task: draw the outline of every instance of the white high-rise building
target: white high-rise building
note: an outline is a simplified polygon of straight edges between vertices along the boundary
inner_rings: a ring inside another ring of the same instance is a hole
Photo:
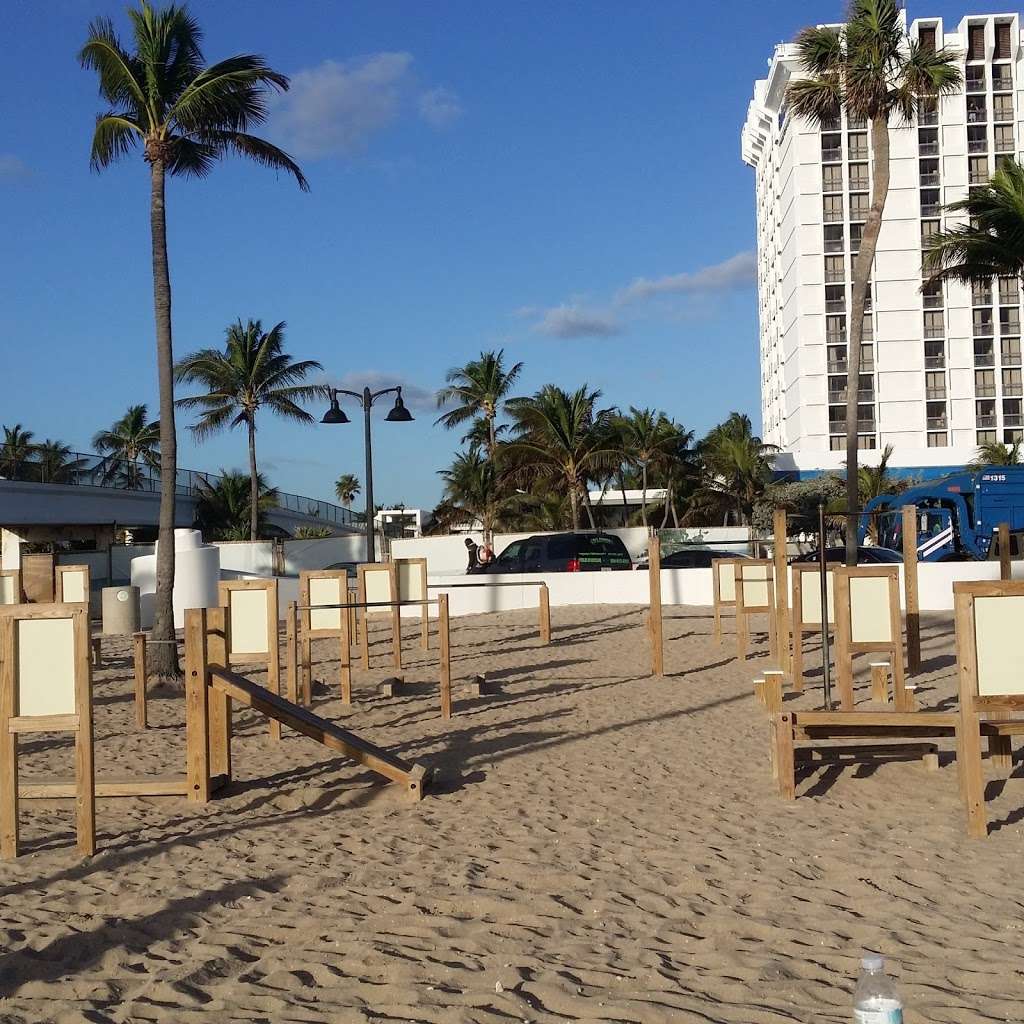
[[[921,292],[921,252],[928,235],[957,221],[944,215],[943,206],[964,196],[1022,147],[1022,53],[1018,14],[968,16],[954,27],[937,18],[918,18],[908,33],[923,44],[956,49],[966,84],[956,95],[921,101],[913,125],[892,121],[890,187],[874,265],[865,330],[858,422],[862,448],[880,450],[862,459],[871,464],[887,444],[895,449],[890,465],[930,476],[972,460],[978,444],[990,440],[1010,442],[1022,436],[1021,289],[1018,279],[998,279],[975,289],[957,284]],[[742,134],[742,158],[755,169],[763,439],[784,449],[777,468],[806,473],[842,467],[845,447],[846,343],[853,261],[870,201],[871,170],[868,126],[843,116],[819,128],[787,114],[785,85],[802,74],[794,44],[779,44],[771,57],[767,78],[757,81]]]

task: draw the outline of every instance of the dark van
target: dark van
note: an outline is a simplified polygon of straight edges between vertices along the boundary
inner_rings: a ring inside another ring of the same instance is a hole
[[[543,572],[563,572],[632,570],[632,562],[628,552],[620,538],[611,534],[588,534],[565,533],[533,536],[512,542],[489,564],[479,571],[494,574]]]

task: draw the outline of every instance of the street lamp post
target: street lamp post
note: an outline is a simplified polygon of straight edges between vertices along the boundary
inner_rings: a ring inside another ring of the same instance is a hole
[[[330,406],[320,422],[327,424],[342,424],[351,422],[340,406],[338,396],[343,394],[355,398],[360,404],[364,413],[366,528],[367,562],[375,562],[375,546],[371,424],[371,409],[375,401],[386,394],[395,393],[396,397],[394,405],[385,418],[389,422],[408,422],[414,420],[402,398],[402,388],[398,386],[371,392],[370,387],[365,387],[361,393],[344,389],[329,388]]]

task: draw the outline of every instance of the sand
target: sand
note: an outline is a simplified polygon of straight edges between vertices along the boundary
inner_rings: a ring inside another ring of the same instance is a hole
[[[767,719],[749,694],[757,660],[744,667],[710,639],[710,610],[676,608],[666,611],[666,679],[651,678],[639,608],[553,608],[554,641],[540,646],[533,612],[453,619],[456,680],[484,671],[502,684],[502,695],[470,699],[461,685],[451,723],[440,720],[435,686],[390,701],[377,697],[373,683],[389,675],[381,641],[378,670],[356,673],[356,704],[346,709],[328,690],[317,694],[317,711],[440,771],[436,792],[415,806],[375,778],[298,735],[271,746],[263,719],[236,712],[236,783],[206,807],[171,799],[98,801],[98,856],[83,862],[74,856],[72,807],[63,802],[23,802],[21,822],[26,856],[0,867],[0,1021],[380,1021],[478,1022],[557,1021],[841,1022],[851,1020],[851,993],[863,947],[889,954],[913,1023],[1019,1020],[1022,991],[1020,865],[1024,787],[1012,779],[988,807],[997,828],[986,841],[967,840],[952,764],[931,775],[915,762],[821,770],[800,782],[797,801],[785,805],[775,794],[767,766]],[[183,746],[181,699],[152,700],[148,733],[134,730],[128,645],[114,642],[109,665],[96,674],[97,765],[101,774],[180,771]],[[931,617],[925,620],[922,703],[935,706],[955,692],[949,620]],[[23,740],[25,776],[69,770],[71,748],[52,736]],[[407,678],[436,681],[436,651],[423,655],[409,626]],[[814,687],[793,706],[815,707]],[[331,644],[317,642],[316,659],[328,658]]]

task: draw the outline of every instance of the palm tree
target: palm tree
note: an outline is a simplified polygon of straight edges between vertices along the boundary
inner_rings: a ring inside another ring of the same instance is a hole
[[[733,412],[725,422],[713,428],[701,443],[700,452],[706,477],[697,505],[707,508],[719,502],[722,506],[734,508],[738,524],[749,523],[754,504],[770,483],[772,460],[777,449],[752,434],[752,425],[748,416]]]
[[[288,79],[254,55],[238,55],[204,68],[200,27],[185,8],[171,5],[159,10],[142,0],[138,9],[129,9],[135,52],[124,49],[109,18],[94,19],[79,57],[82,66],[97,71],[100,95],[110,107],[97,117],[91,149],[91,165],[102,171],[141,144],[150,175],[150,221],[161,435],[161,491],[153,633],[151,672],[168,681],[179,677],[173,618],[175,496],[177,457],[174,414],[171,297],[165,215],[165,176],[206,177],[224,155],[235,154],[292,174],[303,191],[309,187],[298,165],[279,148],[247,132],[266,119],[267,90],[287,91]]]
[[[790,82],[785,93],[790,112],[819,126],[837,118],[844,109],[849,117],[871,123],[872,199],[853,266],[847,365],[846,452],[847,505],[846,564],[857,565],[858,457],[858,395],[865,306],[890,179],[890,119],[895,117],[912,123],[919,98],[943,95],[959,89],[962,78],[954,51],[924,46],[907,36],[898,0],[851,0],[845,26],[818,26],[805,29],[797,36],[798,57],[807,77]]]
[[[199,420],[191,429],[199,441],[224,427],[245,426],[248,434],[251,521],[250,540],[257,540],[258,477],[255,436],[257,412],[264,407],[276,415],[310,425],[315,419],[298,404],[324,395],[324,387],[302,383],[313,370],[322,370],[321,363],[311,360],[296,361],[283,349],[285,325],[283,321],[264,334],[260,320],[249,320],[244,326],[240,320],[226,329],[225,350],[205,349],[186,356],[175,367],[175,382],[197,384],[206,389],[205,393],[180,399],[175,403],[180,407],[201,409]]]
[[[464,453],[459,453],[450,467],[438,472],[445,482],[444,497],[448,504],[449,514],[449,523],[460,522],[465,525],[473,525],[478,522],[485,536],[489,539],[514,499],[504,489],[499,479],[494,462],[485,458],[477,450]]]
[[[1008,446],[996,441],[986,442],[978,446],[975,459],[967,465],[969,469],[976,471],[988,466],[1007,466],[1018,465],[1021,461],[1022,440],[1018,439]]]
[[[438,409],[453,403],[459,403],[434,421],[450,430],[479,416],[486,425],[486,445],[489,459],[494,459],[497,449],[497,433],[496,418],[505,405],[505,401],[521,372],[524,363],[518,362],[506,370],[504,363],[504,349],[495,352],[481,352],[479,359],[471,361],[464,366],[451,368],[446,375],[447,386],[439,390],[436,397]]]
[[[504,447],[511,459],[510,470],[514,478],[534,484],[534,493],[540,493],[546,488],[560,489],[568,495],[573,531],[580,528],[579,502],[582,496],[591,528],[596,528],[588,490],[588,480],[599,478],[602,473],[615,464],[616,454],[609,427],[612,415],[611,409],[595,411],[595,405],[602,392],[584,386],[570,394],[553,385],[546,385],[532,397],[510,400],[507,408],[514,418],[513,439]]]
[[[350,507],[353,501],[360,492],[361,488],[359,479],[353,474],[342,474],[335,483],[335,492],[338,499],[345,507]]]
[[[86,464],[87,460],[82,458],[72,458],[73,453],[69,445],[57,440],[48,439],[35,446],[40,482],[51,483],[73,482],[75,476]]]
[[[36,446],[33,442],[34,433],[30,431],[22,430],[22,424],[18,423],[11,427],[3,426],[4,437],[3,442],[0,446],[0,467],[3,471],[3,475],[12,480],[17,480],[21,478],[26,464],[36,452]]]
[[[140,489],[143,485],[142,466],[146,467],[152,472],[161,470],[160,447],[162,434],[160,421],[149,422],[147,404],[129,406],[125,414],[108,429],[96,433],[92,442],[94,449],[105,457],[97,468],[103,485],[121,487],[127,489]]]
[[[930,273],[928,284],[948,280],[955,280],[968,284],[979,282],[990,283],[992,276],[1020,277],[1024,270],[1024,168],[1016,161],[1008,160],[995,171],[987,184],[973,188],[967,198],[950,204],[945,208],[947,213],[961,213],[969,217],[969,222],[933,236],[925,253],[924,262],[926,271]]]
[[[244,472],[221,470],[220,476],[212,482],[200,480],[196,513],[196,526],[203,531],[205,538],[224,540],[251,540],[251,524],[252,518],[250,477]],[[259,474],[257,479],[258,495],[256,508],[257,534],[264,531],[266,511],[277,506],[277,490],[268,485],[263,475]]]
[[[883,494],[894,492],[896,488],[895,484],[890,478],[888,464],[893,452],[893,447],[890,443],[884,448],[879,463],[875,466],[860,466],[858,472],[859,477],[858,481],[859,499],[862,506],[871,500]]]
[[[649,408],[639,409],[631,406],[628,416],[615,417],[615,424],[622,438],[625,452],[630,462],[640,470],[641,482],[641,523],[647,528],[647,495],[649,479],[649,470],[654,464],[662,462],[668,454],[679,446],[679,432],[675,425],[662,413],[657,413]]]

